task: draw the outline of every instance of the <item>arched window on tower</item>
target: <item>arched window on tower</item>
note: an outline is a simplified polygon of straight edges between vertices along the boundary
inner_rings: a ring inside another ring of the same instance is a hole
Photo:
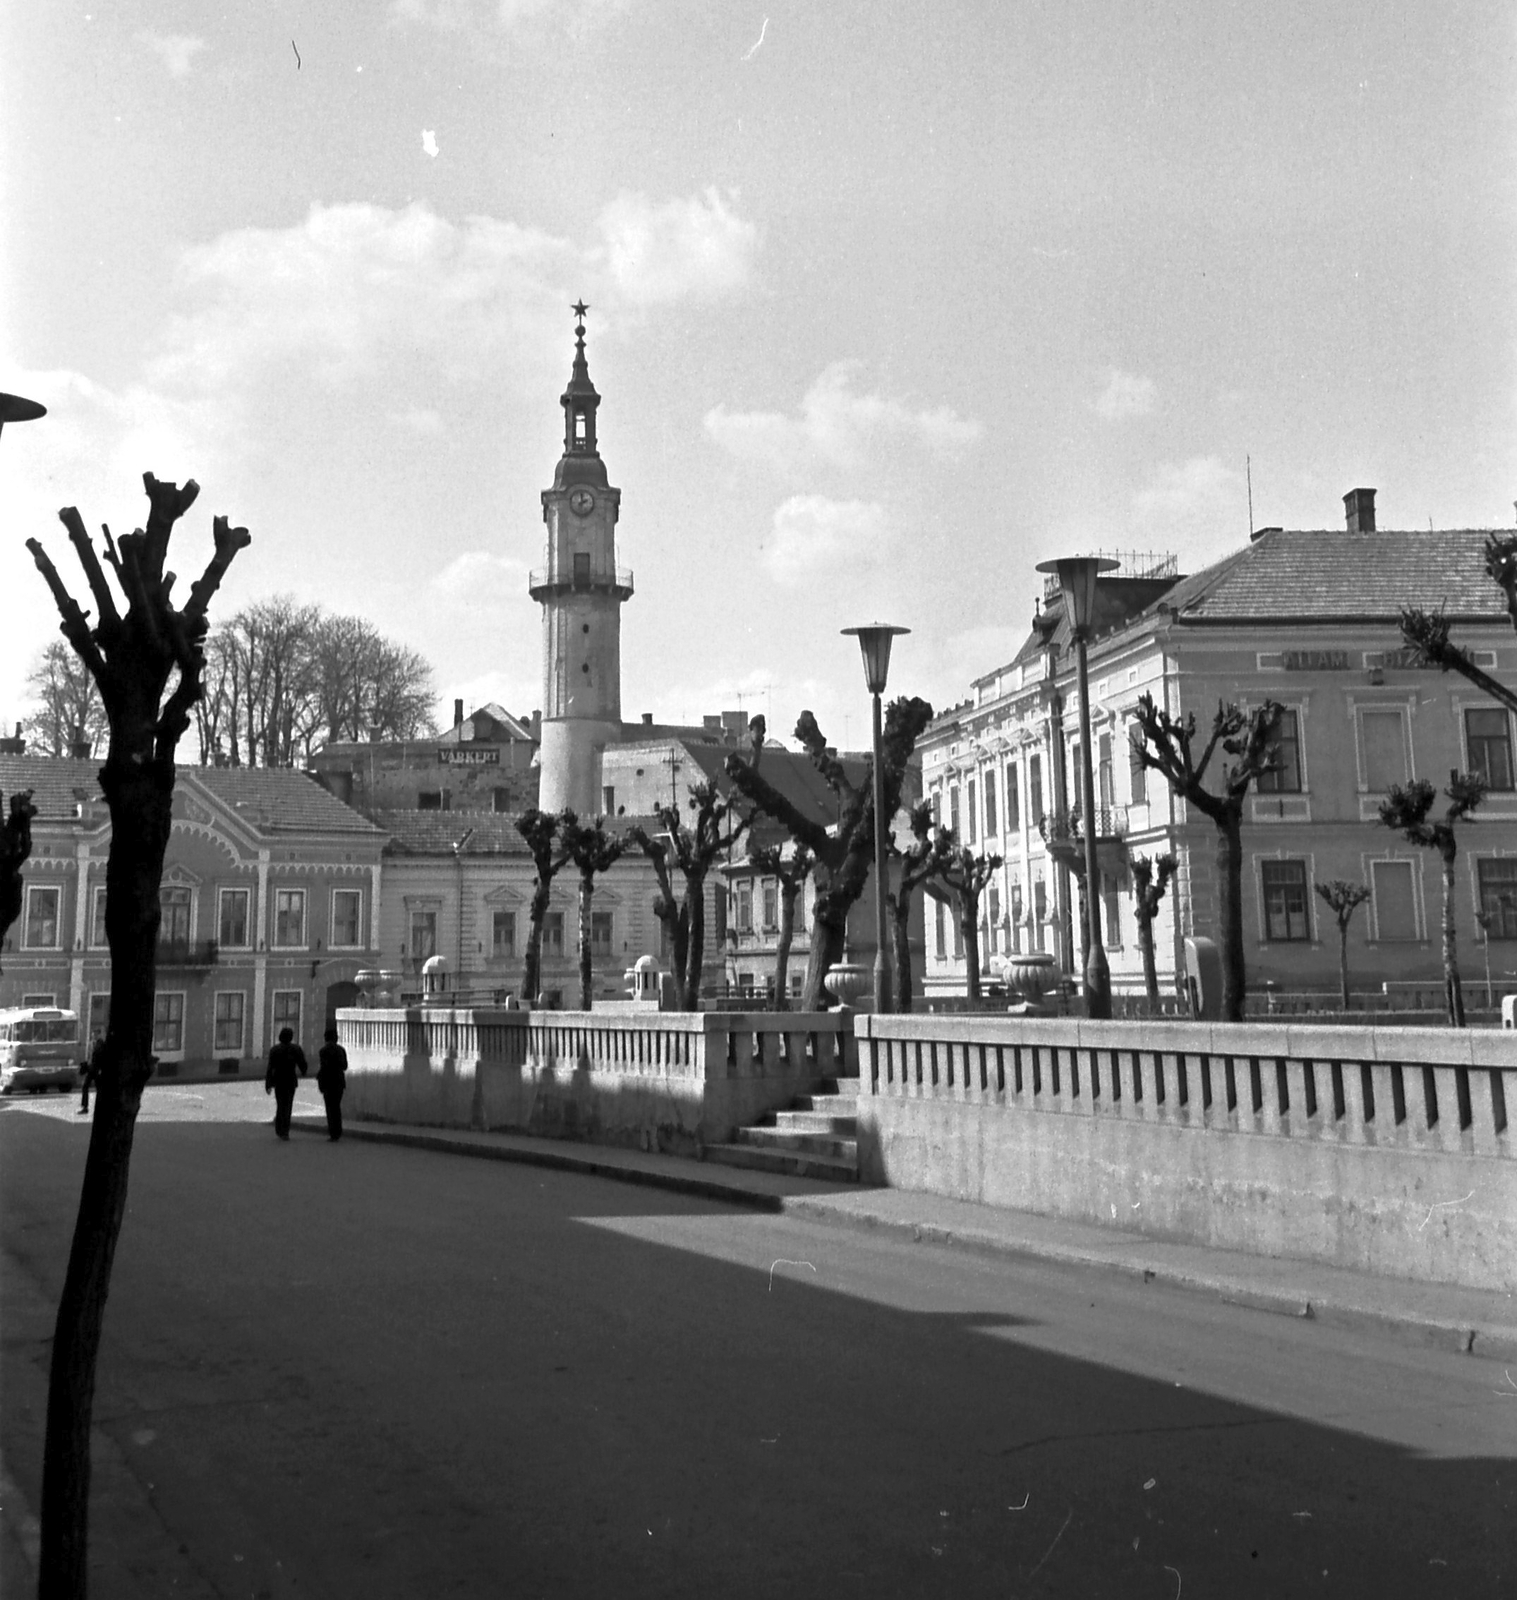
[[[586,419],[584,411],[576,409],[574,413],[574,439],[576,443],[584,443],[586,435]]]

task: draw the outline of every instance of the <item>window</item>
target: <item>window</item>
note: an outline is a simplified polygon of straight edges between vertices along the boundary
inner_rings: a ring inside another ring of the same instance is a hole
[[[953,937],[953,954],[956,960],[964,957],[965,951],[963,924],[956,904],[953,909],[952,925]]]
[[[1257,791],[1262,794],[1300,793],[1303,787],[1300,757],[1299,715],[1295,709],[1283,708],[1274,733],[1279,769],[1261,775],[1257,781]]]
[[[305,946],[305,891],[301,889],[280,889],[275,892],[275,946],[289,948],[296,948]]]
[[[243,1049],[245,997],[242,992],[218,992],[214,998],[214,1051],[218,1056],[240,1055]]]
[[[596,911],[591,914],[591,947],[593,955],[610,956],[613,948],[613,916],[612,912]]]
[[[1477,861],[1480,909],[1490,919],[1489,938],[1504,940],[1517,939],[1517,857],[1481,859]]]
[[[95,992],[90,995],[88,1011],[88,1035],[90,1039],[104,1035],[108,1030],[110,1010],[110,993],[106,992]]]
[[[1120,913],[1120,897],[1115,885],[1108,881],[1101,884],[1103,907],[1102,915],[1103,925],[1102,933],[1104,946],[1109,949],[1120,949],[1122,944]]]
[[[362,945],[362,893],[358,890],[339,889],[333,892],[330,945],[339,948],[356,948]]]
[[[1406,725],[1402,712],[1398,710],[1366,710],[1359,713],[1364,762],[1363,771],[1366,790],[1371,793],[1386,793],[1392,786],[1405,783],[1408,776]]]
[[[583,587],[588,586],[591,576],[591,558],[589,552],[574,552],[573,557],[573,580],[575,587]]]
[[[418,810],[451,810],[451,796],[448,790],[440,791],[421,791],[418,795]]]
[[[497,911],[492,913],[492,935],[491,952],[495,959],[513,958],[516,954],[516,915],[514,911]]]
[[[184,1012],[185,996],[183,992],[159,993],[155,996],[152,1052],[159,1055],[183,1052]]]
[[[561,957],[564,952],[564,913],[551,911],[544,915],[542,947],[545,953]]]
[[[1037,879],[1033,885],[1033,902],[1034,920],[1032,934],[1034,951],[1043,952],[1047,911],[1047,893],[1045,880]]]
[[[247,889],[223,889],[220,894],[219,919],[219,941],[222,948],[235,949],[247,948],[249,942],[249,909],[250,895]]]
[[[1102,732],[1098,737],[1097,796],[1097,804],[1109,808],[1115,804],[1114,789],[1112,749],[1112,740],[1109,732]]]
[[[949,817],[948,826],[957,838],[960,828],[959,801],[959,792],[957,787],[951,787],[948,792],[949,798]]]
[[[423,962],[437,953],[437,912],[433,910],[412,910],[410,917],[410,955],[415,962]]]
[[[943,900],[934,900],[935,918],[935,954],[938,959],[946,959],[947,953],[946,928],[946,909]]]
[[[987,945],[987,953],[994,954],[999,949],[1000,909],[998,885],[993,883],[988,886],[987,900],[988,904],[988,917],[989,939]]]
[[[996,798],[995,773],[987,770],[983,776],[985,824],[985,833],[988,838],[998,836],[999,831]]]
[[[1413,867],[1410,861],[1383,860],[1371,863],[1372,904],[1376,939],[1382,941],[1409,941],[1418,938],[1413,881]]]
[[[1009,894],[1010,902],[1009,916],[1010,920],[1010,942],[1009,946],[1011,953],[1020,953],[1023,911],[1021,886],[1015,883],[1010,886]]]
[[[1017,768],[1013,765],[1007,767],[1005,775],[1005,826],[1007,834],[1013,834],[1020,830],[1020,816],[1019,789]]]
[[[302,993],[298,990],[276,990],[273,994],[273,1032],[276,1039],[283,1028],[290,1028],[297,1044],[301,1041],[302,1023]]]
[[[1489,789],[1497,791],[1511,791],[1515,788],[1509,717],[1505,709],[1498,708],[1467,709],[1465,716],[1469,769],[1484,778]]]
[[[105,947],[108,943],[108,932],[106,916],[106,889],[104,885],[96,885],[93,891],[92,898],[91,943],[95,947]]]
[[[51,992],[30,992],[22,994],[21,1003],[22,1007],[39,1007],[50,1008],[54,1006],[56,996]],[[45,1024],[37,1023],[29,1025],[40,1029]],[[41,1035],[32,1034],[34,1039]]]
[[[1138,731],[1138,726],[1135,722],[1129,724],[1129,758],[1131,803],[1135,805],[1145,804],[1147,800],[1147,769],[1140,754],[1144,746]],[[1263,788],[1263,779],[1259,785]]]
[[[966,788],[966,804],[967,842],[973,845],[977,840],[977,821],[976,784],[971,779]]]
[[[1265,916],[1265,938],[1272,942],[1289,942],[1310,941],[1311,935],[1309,922],[1306,866],[1303,861],[1268,861],[1261,863]]]
[[[779,919],[779,891],[777,882],[767,879],[763,886],[763,925],[766,931],[777,931]]]
[[[934,826],[942,826],[943,794],[942,789],[934,789],[932,796],[932,809]]]
[[[27,893],[23,948],[38,949],[58,949],[60,940],[59,913],[61,890],[56,887],[33,887],[28,888]]]
[[[191,936],[192,898],[190,888],[172,886],[159,889],[160,912],[159,945],[181,948],[188,946]]]
[[[1028,765],[1028,794],[1029,820],[1033,826],[1037,826],[1044,813],[1044,805],[1041,755],[1035,754],[1030,757]]]
[[[613,817],[616,813],[616,792],[614,786],[607,785],[602,788],[602,810],[605,815]]]
[[[736,886],[735,927],[740,934],[752,932],[752,884],[747,882],[741,882]]]

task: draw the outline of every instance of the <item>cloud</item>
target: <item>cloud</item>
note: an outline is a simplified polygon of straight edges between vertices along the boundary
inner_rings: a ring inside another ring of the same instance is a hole
[[[718,190],[709,187],[703,194],[656,205],[640,194],[623,193],[601,211],[600,226],[606,241],[610,277],[622,296],[632,305],[649,306],[683,299],[712,300],[749,286],[753,263],[758,241],[757,227],[738,216]]]
[[[194,57],[206,47],[206,41],[198,37],[178,34],[161,34],[145,31],[137,35],[138,40],[160,58],[171,77],[181,79],[189,75]]]
[[[524,563],[511,557],[488,551],[468,551],[457,556],[430,579],[429,587],[444,599],[473,604],[489,604],[499,600],[527,597],[528,569]]]
[[[423,151],[427,156],[434,158],[438,155],[439,151],[436,139],[435,130],[423,129],[421,133],[421,140]]]
[[[1245,475],[1227,467],[1216,457],[1196,457],[1179,464],[1164,464],[1132,498],[1132,524],[1139,536],[1154,541],[1154,548],[1179,553],[1184,561],[1189,556],[1215,550],[1219,542],[1231,543],[1236,532],[1247,536]]]
[[[504,32],[538,20],[546,22],[562,17],[569,32],[576,35],[627,10],[633,0],[390,0],[389,17],[392,24],[430,26],[446,32]]]
[[[1157,398],[1156,386],[1151,379],[1111,368],[1107,370],[1105,388],[1092,403],[1094,411],[1107,420],[1119,420],[1127,417],[1149,415],[1155,409]]]
[[[435,409],[413,406],[403,411],[388,413],[388,420],[393,424],[427,437],[440,437],[445,431],[445,425],[441,416]]]
[[[983,437],[983,425],[946,407],[914,409],[902,401],[875,393],[858,393],[853,386],[860,364],[846,361],[831,364],[818,377],[802,399],[798,417],[772,412],[730,412],[718,405],[703,419],[706,432],[718,445],[736,457],[766,464],[791,475],[819,461],[846,468],[858,468],[884,449],[906,444],[946,460],[959,460]]]
[[[812,573],[847,560],[871,565],[888,538],[884,507],[878,502],[838,501],[819,495],[794,495],[782,503],[774,513],[772,535],[763,548],[761,558],[766,570],[781,584],[796,584]]]

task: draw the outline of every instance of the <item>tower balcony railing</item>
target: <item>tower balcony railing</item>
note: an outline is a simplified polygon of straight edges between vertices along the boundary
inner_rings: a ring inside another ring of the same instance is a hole
[[[557,592],[610,592],[624,600],[635,592],[632,569],[616,567],[566,569],[551,565],[530,571],[529,588],[534,600]]]

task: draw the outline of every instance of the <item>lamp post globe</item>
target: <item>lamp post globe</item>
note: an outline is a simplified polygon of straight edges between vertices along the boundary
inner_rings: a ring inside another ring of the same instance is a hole
[[[1084,978],[1087,1017],[1104,1020],[1111,1017],[1111,980],[1102,934],[1096,842],[1096,819],[1088,672],[1087,644],[1093,625],[1099,574],[1115,570],[1120,563],[1107,556],[1065,557],[1037,564],[1037,571],[1057,576],[1072,637],[1076,645],[1080,735],[1082,752],[1081,795],[1086,911],[1087,951]]]
[[[890,971],[885,949],[887,922],[886,835],[889,819],[884,817],[884,780],[882,766],[882,720],[881,699],[886,686],[892,643],[895,636],[909,633],[910,629],[893,625],[875,623],[841,630],[843,634],[858,637],[864,668],[867,688],[872,697],[872,761],[875,861],[874,866],[875,888],[876,952],[874,967],[874,1008],[877,1013],[888,1013],[892,1008]]]

